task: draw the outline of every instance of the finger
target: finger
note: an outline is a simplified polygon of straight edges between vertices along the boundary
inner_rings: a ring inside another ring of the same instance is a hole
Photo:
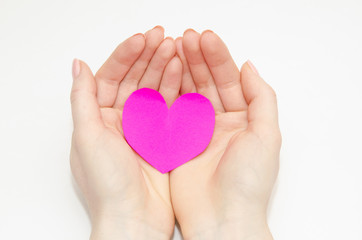
[[[89,124],[102,124],[101,116],[96,96],[96,83],[93,75],[87,64],[74,58],[73,65],[73,84],[71,92],[71,99],[72,113],[74,125],[74,128],[85,126]]]
[[[241,80],[243,92],[246,100],[248,104],[248,128],[250,128],[254,131],[262,135],[268,134],[272,131],[279,131],[278,122],[278,113],[277,106],[276,95],[272,88],[260,77],[251,62],[247,61],[242,67],[241,72]]]
[[[162,75],[167,64],[175,54],[176,49],[175,48],[174,40],[169,37],[164,40],[156,51],[153,57],[152,58],[150,63],[140,82],[139,83],[138,88],[149,88],[157,90],[159,87],[162,76]]]
[[[188,63],[191,71],[192,77],[196,86],[197,92],[208,98],[213,105],[215,112],[225,112],[222,104],[214,81],[211,73],[201,51],[200,44],[200,34],[191,29],[188,30],[186,30],[183,36],[183,49]]]
[[[174,101],[178,98],[180,90],[182,77],[182,63],[180,59],[176,56],[174,58],[170,60],[165,69],[161,82],[160,86],[159,91],[164,98],[169,108],[170,108]]]
[[[152,57],[164,38],[164,30],[161,26],[157,26],[145,33],[145,47],[141,55],[133,65],[127,74],[121,82],[119,88],[115,103],[113,107],[122,109],[126,100],[130,95],[133,92],[138,89],[138,84],[146,70]]]
[[[208,30],[202,33],[200,43],[203,55],[211,72],[217,88],[220,97],[225,110],[228,111],[241,111],[247,109],[247,105],[243,95],[241,86],[240,77],[240,73],[238,68],[232,58],[226,46],[220,38],[213,32]]]
[[[188,63],[184,54],[183,49],[182,41],[182,37],[180,37],[175,40],[177,54],[180,59],[182,63],[182,70],[183,68],[181,87],[181,95],[185,94],[186,93],[195,93],[196,91],[196,87],[192,78],[192,76],[189,68]]]
[[[97,83],[97,96],[98,102],[101,107],[111,107],[114,103],[118,92],[119,84],[123,79],[136,60],[137,60],[144,48],[145,44],[145,38],[143,34],[137,34],[129,38],[119,45],[103,65],[96,74],[95,78]]]

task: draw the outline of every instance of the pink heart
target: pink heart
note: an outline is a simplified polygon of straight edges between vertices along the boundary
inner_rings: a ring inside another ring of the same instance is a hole
[[[165,101],[160,93],[154,90],[146,88],[142,88],[132,93],[125,103],[122,118],[122,125],[125,137],[130,146],[146,161],[162,173],[168,172],[187,162],[204,151],[208,145],[212,137],[215,123],[215,113],[211,103],[208,99],[201,95],[196,93],[190,93],[180,96],[169,109]]]

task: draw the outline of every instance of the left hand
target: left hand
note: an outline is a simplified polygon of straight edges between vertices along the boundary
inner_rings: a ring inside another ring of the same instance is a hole
[[[250,62],[244,64],[240,73],[226,46],[216,34],[210,31],[205,31],[202,35],[192,30],[187,30],[182,38],[176,40],[177,52],[184,64],[184,70],[181,93],[197,92],[207,97],[212,103],[216,113],[214,134],[210,143],[203,153],[185,164],[173,170],[170,175],[171,195],[175,214],[185,239],[272,239],[266,220],[266,210],[269,198],[278,172],[279,154],[281,139],[278,123],[276,96],[273,90],[258,74]]]

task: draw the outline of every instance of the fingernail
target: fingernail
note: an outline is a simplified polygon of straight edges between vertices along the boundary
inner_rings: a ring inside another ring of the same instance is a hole
[[[196,31],[194,29],[190,28],[186,30],[185,29],[184,34],[187,32],[192,32],[196,33]]]
[[[73,61],[72,68],[72,73],[73,79],[77,78],[80,72],[80,64],[79,60],[75,58]]]
[[[144,36],[144,34],[142,33],[137,33],[135,34],[131,37],[140,36]]]
[[[164,28],[160,25],[158,25],[153,28],[153,29],[160,28],[158,29],[164,30]]]
[[[247,63],[254,73],[258,75],[259,77],[260,75],[253,63],[249,60],[247,60]]]
[[[212,30],[208,29],[203,32],[205,33],[209,32],[210,33],[214,33]]]

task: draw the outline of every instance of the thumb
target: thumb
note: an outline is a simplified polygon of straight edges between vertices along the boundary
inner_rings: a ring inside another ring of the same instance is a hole
[[[101,116],[99,106],[96,97],[96,85],[94,77],[90,69],[87,64],[77,59],[74,59],[72,69],[73,80],[73,84],[71,92],[71,100],[72,112],[74,127],[75,128],[89,124],[101,124]]]
[[[274,91],[259,75],[256,69],[252,63],[248,60],[247,62],[243,64],[241,71],[241,80],[243,92],[246,100],[248,104],[248,128],[255,132],[260,136],[271,135],[269,134],[275,133],[279,133],[278,118],[277,102],[276,95]]]

